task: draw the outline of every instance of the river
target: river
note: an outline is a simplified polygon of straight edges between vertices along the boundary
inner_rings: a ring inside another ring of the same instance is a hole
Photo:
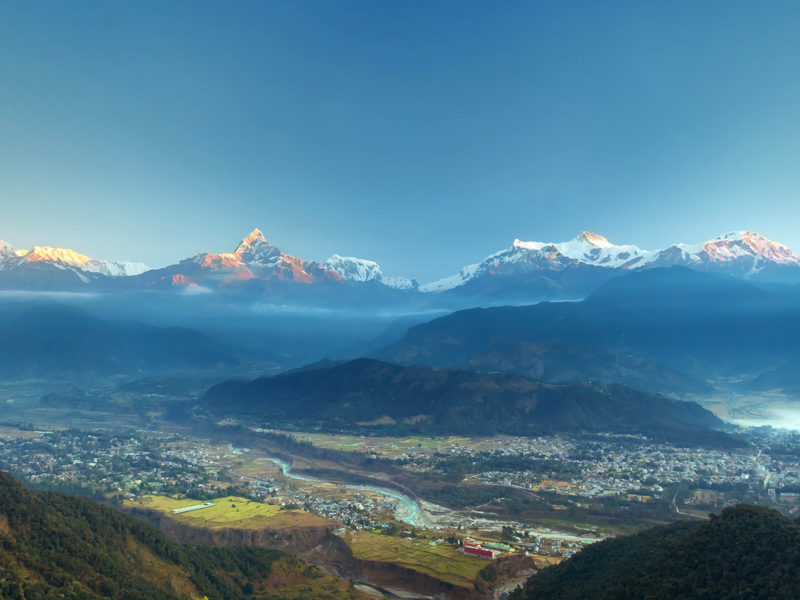
[[[349,489],[374,492],[396,500],[394,512],[397,519],[414,527],[433,529],[451,529],[459,527],[463,529],[498,530],[503,526],[509,526],[515,529],[529,531],[535,536],[561,539],[568,542],[592,543],[602,539],[594,535],[584,536],[555,531],[548,528],[533,527],[529,524],[487,517],[476,511],[466,514],[408,496],[398,491],[382,487],[340,483],[335,484]],[[279,467],[285,477],[296,480],[323,483],[331,483],[318,478],[294,474],[289,464],[279,458],[263,457]]]
[[[396,519],[415,527],[431,527],[431,519],[427,517],[424,510],[418,501],[397,491],[385,488],[363,485],[336,483],[343,487],[354,490],[374,492],[393,499],[397,501],[394,511]],[[324,480],[308,476],[294,474],[290,465],[281,459],[270,457],[264,457],[279,467],[285,477],[296,480],[325,483]]]

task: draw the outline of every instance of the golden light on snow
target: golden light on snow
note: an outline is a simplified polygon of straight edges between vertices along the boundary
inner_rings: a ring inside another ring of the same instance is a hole
[[[17,250],[18,256],[25,256],[27,262],[47,261],[58,262],[73,265],[80,265],[85,264],[91,261],[89,257],[69,249],[55,248],[47,246],[34,246],[34,248],[21,254]]]

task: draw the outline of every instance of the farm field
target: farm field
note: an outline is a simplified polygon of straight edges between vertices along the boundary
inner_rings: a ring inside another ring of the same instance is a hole
[[[351,586],[347,580],[341,579],[326,573],[314,566],[309,566],[295,558],[285,558],[273,564],[268,577],[261,581],[257,581],[255,587],[256,597],[262,597],[277,600],[296,600],[300,598],[313,598],[317,600],[369,600],[374,597]]]
[[[342,536],[357,558],[367,560],[396,564],[434,577],[440,580],[459,586],[471,588],[480,570],[491,563],[487,560],[465,555],[449,545],[443,544],[432,546],[425,540],[417,540],[419,545],[415,545],[413,540],[382,535],[364,531],[347,532]]]
[[[126,506],[148,509],[165,513],[171,518],[197,527],[220,528],[275,529],[293,527],[324,526],[330,524],[327,520],[302,510],[286,510],[279,506],[265,504],[245,498],[233,496],[214,499],[215,506],[173,515],[172,510],[202,504],[201,500],[184,498],[178,499],[164,496],[146,495],[134,501],[125,501]]]
[[[413,456],[418,455],[426,455],[433,451],[444,450],[452,446],[466,447],[476,451],[491,451],[504,447],[513,439],[508,436],[478,437],[448,436],[440,436],[378,437],[328,434],[284,431],[276,430],[276,433],[293,436],[299,441],[311,442],[316,447],[342,451],[356,451],[372,453],[385,458],[395,458],[405,454]]]

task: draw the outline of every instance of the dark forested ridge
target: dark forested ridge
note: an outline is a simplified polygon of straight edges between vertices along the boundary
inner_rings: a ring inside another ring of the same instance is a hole
[[[64,305],[41,303],[31,306],[6,303],[0,306],[0,325],[4,343],[0,348],[0,375],[11,378],[36,377],[59,375],[107,375],[186,370],[209,370],[237,365],[240,361],[235,351],[198,331],[181,327],[159,327],[135,321],[114,321],[97,318],[82,310]]]
[[[510,374],[445,370],[419,366],[400,366],[369,359],[358,359],[347,363],[326,365],[249,382],[229,381],[210,388],[201,401],[202,407],[215,416],[247,415],[266,420],[316,421],[332,426],[350,427],[378,422],[384,431],[404,430],[426,433],[478,434],[532,434],[544,431],[597,431],[651,434],[700,443],[730,443],[732,439],[715,429],[723,424],[713,414],[693,402],[684,402],[615,385],[606,386],[546,384]]]
[[[510,306],[462,310],[410,328],[404,337],[375,355],[393,362],[444,367],[463,365],[479,370],[504,370],[562,382],[581,375],[599,381],[622,383],[642,389],[679,393],[689,390],[700,391],[697,380],[706,380],[714,374],[761,374],[791,362],[779,380],[780,386],[798,385],[795,332],[800,331],[800,303],[788,293],[774,293],[741,280],[676,267],[631,273],[608,281],[582,302],[544,303],[528,306]]]
[[[270,597],[263,593],[254,595],[277,561],[298,561],[276,551],[246,547],[217,548],[181,545],[170,540],[153,527],[115,510],[86,499],[58,493],[29,491],[7,474],[0,472],[0,598],[17,600],[64,599],[184,600],[203,598],[232,600]]]
[[[796,600],[800,594],[800,526],[771,509],[749,505],[739,505],[725,510],[705,523],[678,523],[659,527],[625,538],[601,542],[591,546],[559,566],[546,569],[529,580],[526,588],[515,593],[511,600],[557,599],[562,600],[700,600]]]

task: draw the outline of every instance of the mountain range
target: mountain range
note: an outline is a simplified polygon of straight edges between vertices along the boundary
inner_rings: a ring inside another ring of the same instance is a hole
[[[67,249],[37,246],[29,250],[17,250],[0,241],[0,289],[124,292],[161,290],[192,294],[220,292],[323,305],[329,302],[458,306],[584,297],[609,279],[625,272],[680,265],[699,271],[718,273],[751,280],[792,283],[800,282],[800,257],[785,246],[754,232],[733,232],[696,245],[679,244],[651,252],[632,245],[614,245],[602,236],[585,231],[568,242],[555,243],[515,240],[510,247],[486,257],[483,261],[465,266],[453,276],[422,285],[413,279],[386,276],[377,262],[335,254],[323,263],[286,254],[268,242],[260,230],[254,229],[230,252],[205,252],[162,268],[150,269],[140,263],[98,260]]]
[[[698,272],[685,267],[644,269],[607,281],[581,302],[546,302],[528,305],[465,309],[410,328],[402,338],[373,354],[378,358],[404,364],[467,368],[483,371],[501,370],[556,382],[595,381],[625,383],[639,388],[676,393],[689,391],[701,381],[735,375],[741,380],[758,376],[761,387],[786,387],[798,386],[796,332],[800,330],[800,302],[794,295],[781,293],[726,275]]]

